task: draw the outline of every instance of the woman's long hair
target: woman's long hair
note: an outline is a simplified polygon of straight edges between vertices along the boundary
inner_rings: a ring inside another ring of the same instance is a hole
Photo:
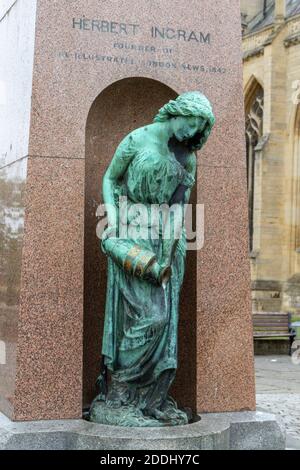
[[[192,150],[200,150],[207,141],[215,122],[215,118],[211,104],[204,94],[197,91],[183,93],[178,96],[176,100],[171,100],[159,110],[158,114],[154,117],[154,122],[165,122],[175,117],[201,117],[206,123],[204,129],[189,140],[188,145]]]

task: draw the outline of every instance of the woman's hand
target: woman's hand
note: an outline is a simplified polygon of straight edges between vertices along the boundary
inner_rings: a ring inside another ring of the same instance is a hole
[[[156,262],[149,267],[144,276],[144,279],[151,283],[152,284],[154,284],[158,286],[163,286],[163,287],[167,285],[170,279],[172,272],[171,267],[167,265],[165,266],[164,266],[160,263]]]
[[[174,204],[179,204],[183,202],[185,197],[185,194],[188,188],[187,186],[180,184],[175,191],[170,201],[170,206],[172,206]]]
[[[104,231],[101,237],[102,243],[103,243],[109,238],[114,238],[118,236],[117,232],[117,228],[119,228],[115,225],[109,225]]]

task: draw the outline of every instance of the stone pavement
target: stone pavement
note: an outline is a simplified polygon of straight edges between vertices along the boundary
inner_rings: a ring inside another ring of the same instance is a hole
[[[289,356],[256,356],[255,360],[256,370],[257,410],[265,410],[277,414],[286,426],[287,436],[287,448],[300,449],[300,365],[293,364]]]

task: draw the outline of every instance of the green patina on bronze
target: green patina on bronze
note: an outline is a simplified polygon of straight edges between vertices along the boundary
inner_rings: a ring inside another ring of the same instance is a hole
[[[186,245],[185,230],[180,231],[180,238],[163,239],[163,225],[157,238],[131,239],[112,238],[107,236],[113,227],[117,227],[122,214],[118,207],[119,197],[126,196],[130,204],[140,203],[150,209],[153,204],[172,206],[174,203],[182,206],[188,202],[191,190],[195,182],[196,164],[196,151],[201,149],[208,139],[215,121],[211,105],[205,96],[198,92],[188,92],[169,102],[160,110],[153,123],[133,131],[121,142],[103,179],[103,196],[108,209],[108,227],[102,238],[102,248],[108,257],[108,279],[104,331],[102,347],[103,366],[98,382],[99,392],[90,409],[90,420],[97,423],[124,426],[164,426],[188,424],[187,412],[178,409],[175,401],[167,393],[175,377],[177,366],[177,337],[179,296],[184,274]],[[177,230],[175,217],[172,234]],[[107,384],[107,371],[111,377]],[[116,211],[110,210],[111,205],[115,207]]]

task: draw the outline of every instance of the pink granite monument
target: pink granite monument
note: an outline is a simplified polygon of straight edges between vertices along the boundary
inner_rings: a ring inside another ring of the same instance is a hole
[[[5,128],[0,149],[1,248],[0,299],[0,410],[14,421],[78,419],[95,395],[95,382],[99,369],[106,286],[106,259],[99,249],[96,210],[101,201],[98,187],[119,141],[133,129],[151,122],[159,107],[182,92],[190,90],[201,90],[212,103],[217,123],[198,163],[197,188],[193,195],[193,203],[204,204],[205,218],[204,246],[201,250],[188,252],[186,277],[181,299],[179,346],[179,367],[172,393],[179,403],[201,413],[255,410],[255,400],[248,244],[246,168],[242,80],[240,11],[238,0],[142,1],[25,0],[14,2],[7,0],[0,9],[0,35],[8,35],[5,48],[0,44],[0,62],[6,64],[0,76],[0,117]]]

